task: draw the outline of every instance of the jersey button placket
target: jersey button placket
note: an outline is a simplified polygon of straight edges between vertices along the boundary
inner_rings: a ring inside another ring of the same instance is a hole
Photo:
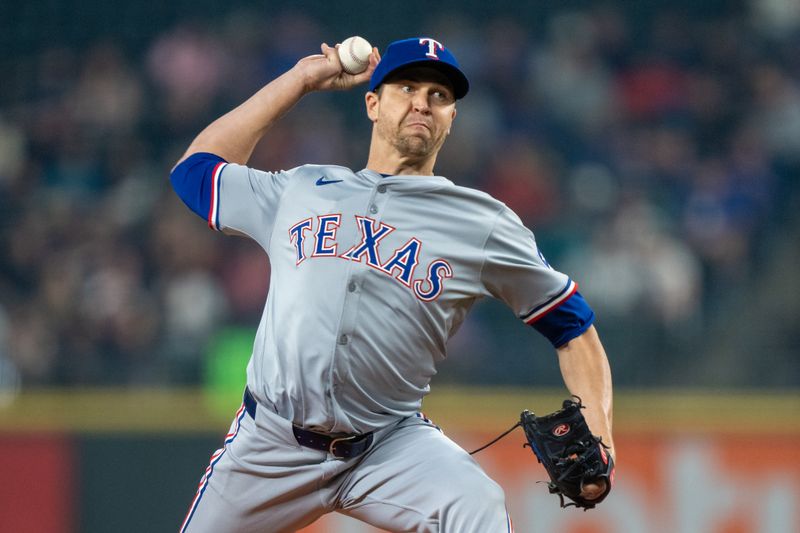
[[[375,191],[377,194],[374,193],[368,208],[369,214],[375,216],[383,209],[388,198],[387,197],[388,187],[385,183],[381,183],[376,186]]]

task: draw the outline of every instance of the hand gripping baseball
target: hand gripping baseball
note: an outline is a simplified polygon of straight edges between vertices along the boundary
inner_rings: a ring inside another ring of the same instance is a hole
[[[321,54],[311,55],[300,60],[295,67],[303,78],[306,91],[341,90],[349,89],[363,83],[368,82],[380,59],[380,54],[375,47],[369,57],[369,65],[364,72],[357,74],[348,74],[343,68],[337,52],[337,47],[331,47],[324,43],[321,46]]]

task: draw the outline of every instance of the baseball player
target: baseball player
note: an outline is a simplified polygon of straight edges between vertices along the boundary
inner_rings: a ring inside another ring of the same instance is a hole
[[[594,315],[570,277],[553,269],[538,250],[533,235],[510,209],[483,192],[459,186],[433,172],[436,157],[456,119],[456,102],[468,93],[468,81],[450,50],[432,38],[414,38],[391,43],[382,58],[374,48],[367,71],[356,75],[344,73],[335,48],[326,44],[201,132],[171,173],[172,185],[183,201],[215,230],[248,236],[260,244],[269,256],[272,274],[270,289],[247,370],[247,389],[222,448],[213,454],[180,530],[192,532],[255,531],[295,531],[334,510],[389,531],[481,533],[512,531],[502,490],[461,447],[451,441],[419,411],[438,363],[446,357],[445,345],[475,301],[487,295],[501,300],[555,345],[566,387],[584,400],[588,425],[614,452],[611,430],[611,381],[608,361],[592,324]],[[245,166],[255,146],[272,124],[309,92],[350,88],[369,82],[365,112],[374,125],[366,168],[357,171],[334,165],[306,165],[286,171],[266,172]],[[600,483],[585,486],[584,495],[591,498],[605,489]]]

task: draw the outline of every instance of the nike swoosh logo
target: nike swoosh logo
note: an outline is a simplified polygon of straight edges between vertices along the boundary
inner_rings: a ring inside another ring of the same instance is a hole
[[[325,185],[342,182],[344,180],[327,180],[325,176],[321,176],[316,182],[316,185],[319,186]]]

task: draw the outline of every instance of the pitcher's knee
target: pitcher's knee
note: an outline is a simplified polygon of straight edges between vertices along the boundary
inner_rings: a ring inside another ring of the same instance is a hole
[[[463,499],[463,505],[477,514],[502,512],[505,513],[506,504],[504,491],[498,484],[493,481],[489,481],[484,483],[480,490],[476,491]]]
[[[502,488],[491,480],[487,480],[478,486],[465,485],[456,489],[453,500],[441,517],[440,527],[442,532],[457,532],[461,533],[478,532],[485,533],[504,532],[508,531],[505,498]]]

